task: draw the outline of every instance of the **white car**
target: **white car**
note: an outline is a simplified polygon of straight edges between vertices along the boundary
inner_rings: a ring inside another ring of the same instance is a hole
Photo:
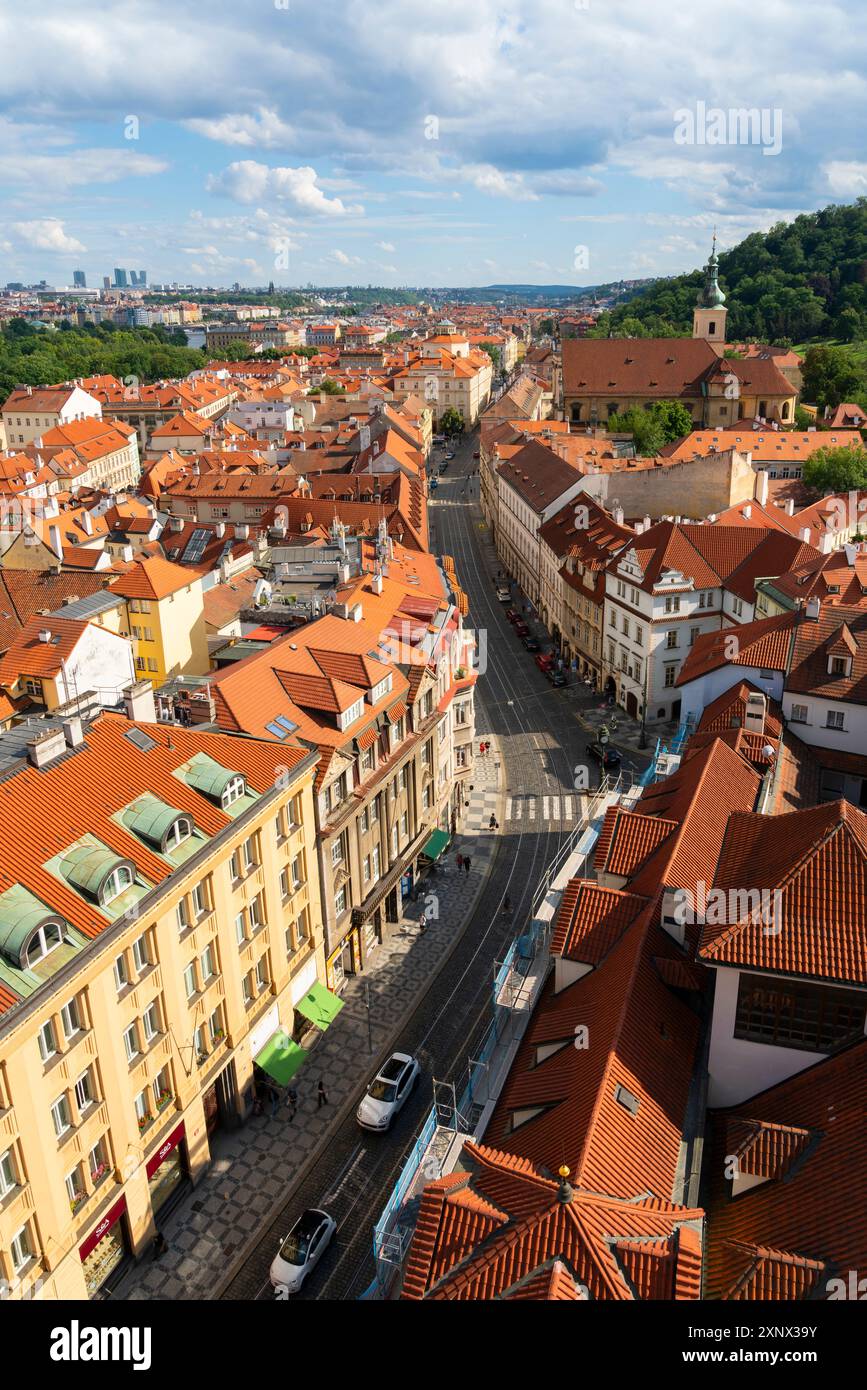
[[[498,586],[496,592],[498,601],[502,603],[511,603],[512,599],[511,590],[505,586]]]
[[[308,1275],[318,1262],[336,1233],[337,1227],[335,1220],[326,1212],[318,1209],[308,1209],[299,1218],[283,1242],[270,1267],[270,1280],[278,1298],[284,1298],[299,1291]]]
[[[356,1116],[359,1125],[368,1130],[383,1131],[388,1129],[393,1119],[403,1106],[418,1080],[420,1073],[419,1062],[410,1055],[397,1052],[391,1056],[368,1086],[367,1091],[358,1108]]]

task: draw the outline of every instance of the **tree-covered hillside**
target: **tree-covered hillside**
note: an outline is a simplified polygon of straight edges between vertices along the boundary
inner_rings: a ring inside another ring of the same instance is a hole
[[[729,311],[727,331],[728,342],[743,340],[798,343],[823,337],[849,343],[867,337],[867,197],[851,205],[832,205],[818,212],[799,216],[793,222],[776,224],[767,234],[755,233],[719,257],[720,281]],[[625,304],[616,307],[598,326],[603,333],[665,336],[690,332],[696,296],[704,278],[699,268],[690,274],[656,281]]]
[[[119,329],[108,323],[78,328],[62,325],[58,328],[36,327],[20,319],[13,319],[0,335],[0,402],[16,384],[38,385],[58,383],[76,378],[105,373],[122,379],[133,376],[144,384],[165,378],[181,377],[206,364],[206,353],[180,345],[186,342],[183,331],[159,328]]]

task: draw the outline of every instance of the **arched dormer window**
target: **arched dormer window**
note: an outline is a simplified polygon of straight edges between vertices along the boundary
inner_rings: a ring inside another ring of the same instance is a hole
[[[222,793],[221,800],[221,804],[224,810],[245,795],[246,789],[245,779],[240,776],[234,776],[227,784]]]
[[[134,874],[128,864],[120,864],[112,870],[103,882],[99,891],[99,900],[102,905],[106,906],[116,899],[134,883]]]
[[[172,851],[193,835],[193,823],[189,817],[179,817],[172,825],[166,835],[164,843],[164,851]]]
[[[48,919],[33,931],[21,950],[21,966],[32,967],[47,956],[52,951],[63,943],[64,938],[62,922],[58,919]]]

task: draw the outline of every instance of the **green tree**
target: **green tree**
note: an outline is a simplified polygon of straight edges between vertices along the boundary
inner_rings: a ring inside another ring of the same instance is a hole
[[[439,421],[440,431],[446,434],[459,434],[463,432],[465,428],[465,422],[462,414],[453,407],[449,407],[443,414]]]
[[[612,433],[631,433],[636,454],[641,457],[653,457],[658,453],[664,443],[662,427],[658,418],[649,410],[645,410],[640,407],[633,407],[625,412],[609,417],[607,424],[608,431]]]
[[[845,492],[867,488],[867,450],[859,446],[847,446],[836,448],[830,447],[819,449],[808,459],[804,461],[802,474],[805,484],[822,492]]]
[[[481,349],[490,357],[494,367],[499,368],[501,363],[502,355],[500,348],[493,344],[485,342],[480,345]]]
[[[654,404],[651,413],[658,421],[662,430],[663,443],[670,443],[689,434],[693,427],[692,415],[680,402],[672,401],[661,401]]]
[[[318,387],[312,387],[308,394],[315,394],[322,391],[325,395],[335,396],[344,394],[345,388],[332,378],[325,377]]]
[[[867,386],[863,369],[858,365],[848,348],[820,345],[810,347],[805,355],[802,371],[803,381],[803,394],[810,403],[816,404],[820,410],[859,398]]]

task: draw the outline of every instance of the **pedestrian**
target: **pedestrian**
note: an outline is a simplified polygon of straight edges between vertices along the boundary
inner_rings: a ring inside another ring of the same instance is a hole
[[[502,914],[505,916],[511,911],[511,904],[509,895],[507,893],[504,897],[502,907]]]
[[[153,1242],[153,1253],[154,1259],[158,1259],[168,1251],[168,1245],[165,1236],[161,1230],[157,1229]]]
[[[424,934],[426,928],[427,922],[426,913],[423,911],[419,919],[419,928],[420,934]]]
[[[464,856],[464,868],[467,875],[469,874],[471,865],[471,857],[467,855],[468,856]]]
[[[499,827],[497,819],[493,812],[490,817],[489,825],[489,829],[492,830],[498,829]]]
[[[456,856],[456,864],[459,872],[462,867],[463,863],[463,857],[462,853],[458,852]]]
[[[317,1092],[318,1104],[317,1108],[321,1108],[323,1104],[328,1104],[328,1098],[323,1079],[320,1079],[318,1083],[318,1088]]]
[[[287,1092],[285,1102],[286,1106],[289,1111],[289,1121],[294,1120],[297,1110],[297,1104],[298,1098],[296,1088],[290,1087]]]

